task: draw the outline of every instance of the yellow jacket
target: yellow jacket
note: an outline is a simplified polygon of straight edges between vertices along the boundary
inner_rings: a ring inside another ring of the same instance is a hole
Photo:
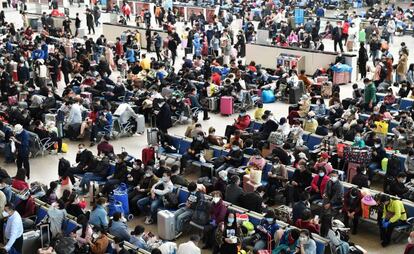
[[[405,221],[407,220],[407,216],[403,202],[399,200],[395,200],[391,199],[389,204],[388,205],[384,205],[383,214],[382,218],[387,218],[392,223],[399,221],[397,220]]]
[[[254,115],[255,119],[256,120],[260,120],[258,121],[262,120],[262,117],[264,113],[265,109],[263,108],[256,108]]]

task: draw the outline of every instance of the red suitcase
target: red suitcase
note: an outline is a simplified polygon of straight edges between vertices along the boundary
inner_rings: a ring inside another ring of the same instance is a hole
[[[223,115],[229,115],[233,114],[233,97],[227,96],[222,96],[220,100],[220,113]]]
[[[142,158],[141,158],[144,165],[147,165],[148,162],[155,159],[155,152],[154,148],[150,147],[149,147],[142,149]]]

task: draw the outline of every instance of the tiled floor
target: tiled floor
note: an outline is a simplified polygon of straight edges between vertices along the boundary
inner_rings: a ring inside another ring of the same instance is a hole
[[[40,181],[44,183],[48,183],[53,180],[57,180],[57,165],[60,157],[64,157],[73,162],[77,151],[76,143],[65,140],[68,144],[69,150],[67,154],[59,155],[46,155],[42,157],[35,158],[30,160],[32,175],[31,181]],[[383,253],[387,252],[402,253],[404,248],[404,244],[395,244],[384,249],[380,246],[379,241],[378,228],[374,225],[363,222],[360,227],[360,231],[358,235],[350,237],[352,241],[362,246],[370,253]],[[114,145],[116,153],[121,152],[121,147],[125,147],[126,151],[137,157],[141,156],[140,152],[146,145],[146,135],[127,138],[122,138],[110,142]],[[223,135],[226,124],[232,123],[235,116],[225,117],[215,114],[211,114],[209,121],[202,121],[203,128],[206,132],[209,126],[214,126],[217,130],[218,134]],[[287,104],[278,101],[271,104],[266,104],[264,108],[272,110],[273,114],[278,118],[286,115],[288,108]],[[405,41],[411,50],[410,45],[413,45],[414,39],[410,36],[396,37],[394,46],[390,50],[396,58],[400,42]],[[15,22],[18,28],[22,23],[20,17],[15,11],[6,11],[6,17],[8,21]],[[352,89],[350,84],[341,87],[341,98],[350,97]],[[15,165],[7,164],[3,164],[3,159],[0,159],[0,166],[6,168],[10,175],[14,175],[16,171]],[[185,132],[186,126],[179,125],[170,129],[170,133],[181,135]],[[130,222],[130,226],[132,229],[135,225],[143,222],[141,217]],[[333,46],[331,41],[326,41],[326,50],[332,50]],[[409,62],[414,62],[414,52],[409,55]],[[78,12],[83,13],[82,9],[76,8],[72,13]],[[156,232],[156,227],[148,227],[152,232]],[[177,241],[182,242],[188,238],[184,236]],[[101,28],[97,28],[97,35],[100,34]],[[96,152],[96,147],[93,147],[91,151]],[[102,18],[105,19],[105,13]],[[210,253],[208,251],[203,253]]]

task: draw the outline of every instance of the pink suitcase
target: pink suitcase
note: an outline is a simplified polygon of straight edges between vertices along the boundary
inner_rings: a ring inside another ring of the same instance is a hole
[[[222,96],[220,100],[220,113],[223,115],[232,115],[233,113],[233,97],[227,96]]]
[[[256,184],[250,181],[247,181],[247,182],[243,184],[243,188],[244,192],[254,192],[260,185],[261,187],[261,183]]]
[[[333,79],[333,84],[346,84],[350,82],[350,73],[348,72],[334,72]]]

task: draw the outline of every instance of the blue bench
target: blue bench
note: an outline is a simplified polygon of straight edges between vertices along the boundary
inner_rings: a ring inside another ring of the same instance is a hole
[[[412,107],[414,103],[414,100],[412,99],[406,98],[402,98],[400,102],[399,107],[400,110],[404,110]]]
[[[306,145],[309,149],[309,150],[313,150],[315,149],[314,147],[318,145],[322,142],[323,137],[315,134],[311,134],[307,140]]]

